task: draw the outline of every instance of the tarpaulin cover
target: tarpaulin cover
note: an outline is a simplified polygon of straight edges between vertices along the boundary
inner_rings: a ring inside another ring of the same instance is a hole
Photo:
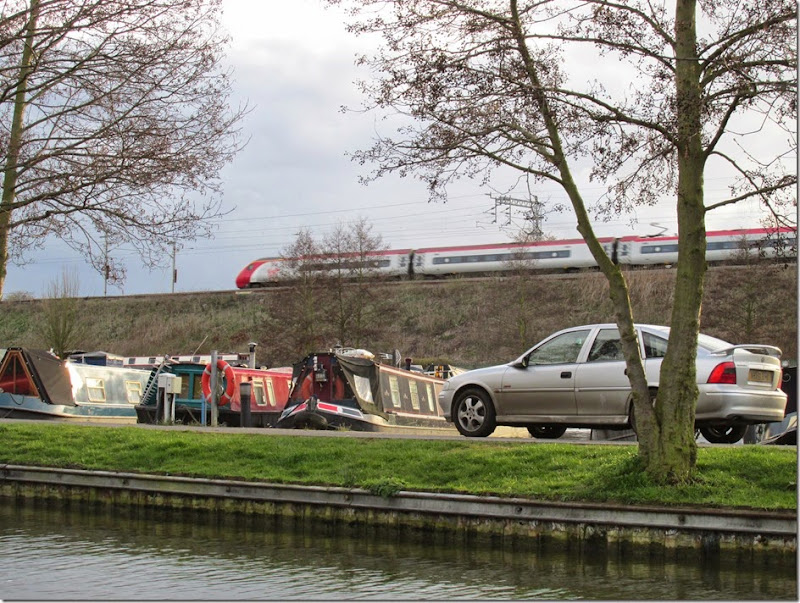
[[[423,416],[442,416],[438,403],[438,394],[443,384],[444,380],[379,364],[370,359],[347,356],[337,354],[337,359],[364,411],[386,417],[387,413],[406,413]]]
[[[43,402],[50,404],[63,404],[67,406],[75,406],[75,401],[72,396],[72,384],[69,378],[69,374],[63,360],[60,360],[51,354],[42,350],[31,350],[24,348],[12,348],[8,351],[18,351],[22,356],[41,397]]]
[[[386,418],[382,401],[381,390],[378,368],[373,359],[342,355],[337,353],[336,358],[351,387],[363,411]]]

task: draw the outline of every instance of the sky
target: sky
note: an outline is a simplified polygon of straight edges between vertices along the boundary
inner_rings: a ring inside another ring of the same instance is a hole
[[[520,211],[495,211],[494,198],[501,192],[466,179],[450,189],[447,203],[429,203],[425,184],[411,177],[389,176],[365,186],[358,181],[371,169],[350,160],[346,153],[369,147],[377,132],[391,134],[375,114],[341,111],[342,106],[358,108],[362,101],[354,81],[367,75],[353,64],[357,52],[369,49],[370,40],[355,38],[345,31],[342,11],[324,7],[321,0],[223,0],[223,25],[232,37],[227,59],[234,72],[233,106],[245,101],[252,109],[243,122],[243,135],[250,142],[222,172],[225,216],[214,221],[214,237],[185,243],[176,254],[177,283],[171,282],[172,257],[164,257],[163,269],[147,270],[130,248],[111,249],[111,254],[126,265],[127,277],[121,286],[108,283],[76,252],[57,240],[50,241],[23,266],[10,265],[3,293],[6,298],[17,293],[41,297],[64,272],[74,276],[81,296],[121,295],[235,289],[235,275],[253,259],[281,255],[303,227],[320,239],[337,226],[365,218],[390,249],[510,241],[525,223]],[[674,200],[666,199],[663,204],[596,225],[599,236],[677,232]],[[755,227],[759,214],[756,206],[746,205],[711,215],[707,223],[708,230]],[[545,232],[558,238],[577,238],[576,223],[571,212],[548,214],[542,226]],[[706,195],[711,198],[726,195],[726,180],[706,175]],[[566,203],[564,192],[546,187],[535,191],[540,201]],[[603,187],[589,185],[582,188],[585,198],[600,197]],[[587,62],[588,71],[597,67]]]

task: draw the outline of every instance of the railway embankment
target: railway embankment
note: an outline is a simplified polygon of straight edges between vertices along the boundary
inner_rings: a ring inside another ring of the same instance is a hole
[[[340,303],[339,290],[329,284],[302,291],[289,287],[262,290],[78,299],[70,310],[75,318],[75,345],[86,351],[102,350],[127,357],[219,352],[246,352],[250,341],[258,342],[257,355],[259,365],[288,366],[313,351],[324,351],[336,344],[366,348],[376,353],[396,350],[418,362],[440,359],[458,367],[471,368],[507,362],[544,337],[560,329],[583,324],[614,321],[606,281],[601,273],[587,272],[571,275],[521,275],[480,279],[454,279],[439,281],[372,282],[367,288],[344,291]],[[781,347],[784,359],[797,359],[797,265],[770,264],[720,267],[709,270],[704,290],[701,331],[733,343],[764,343]],[[0,304],[0,345],[48,349],[52,346],[42,332],[43,316],[59,307],[42,300],[23,300],[11,291]],[[669,324],[675,275],[673,270],[630,270],[629,288],[637,323]],[[347,314],[335,314],[341,307]]]

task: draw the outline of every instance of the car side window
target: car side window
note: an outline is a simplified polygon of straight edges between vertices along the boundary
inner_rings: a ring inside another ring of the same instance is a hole
[[[662,358],[665,356],[667,348],[667,340],[643,331],[642,335],[645,352],[645,358]]]
[[[617,329],[602,329],[599,332],[593,344],[588,357],[588,362],[595,362],[618,361],[624,360],[619,333]]]
[[[577,362],[577,358],[590,331],[588,330],[583,330],[565,333],[554,338],[548,341],[532,351],[528,357],[528,365],[547,365],[573,363]]]

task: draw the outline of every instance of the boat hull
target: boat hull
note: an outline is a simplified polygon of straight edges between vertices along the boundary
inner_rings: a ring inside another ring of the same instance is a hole
[[[362,412],[355,408],[340,404],[318,401],[311,399],[286,409],[275,426],[279,428],[292,429],[342,430],[384,433],[396,433],[426,435],[458,435],[457,429],[443,419],[422,417],[400,416],[389,416],[388,420],[382,417]]]
[[[91,404],[63,405],[46,403],[37,397],[16,395],[3,392],[0,396],[0,418],[19,419],[52,420],[71,420],[121,423],[136,423],[136,411],[132,405],[102,404]]]
[[[187,425],[197,424],[202,425],[211,425],[211,414],[210,407],[206,405],[205,414],[205,420],[203,420],[203,408],[199,405],[177,404],[175,410],[175,423]],[[146,424],[156,424],[164,420],[158,417],[159,409],[153,405],[140,404],[135,407],[136,422]],[[280,411],[268,412],[256,412],[250,411],[250,427],[274,427],[280,416]],[[242,427],[241,411],[232,411],[228,408],[224,407],[218,410],[218,421],[219,425],[231,427]]]

